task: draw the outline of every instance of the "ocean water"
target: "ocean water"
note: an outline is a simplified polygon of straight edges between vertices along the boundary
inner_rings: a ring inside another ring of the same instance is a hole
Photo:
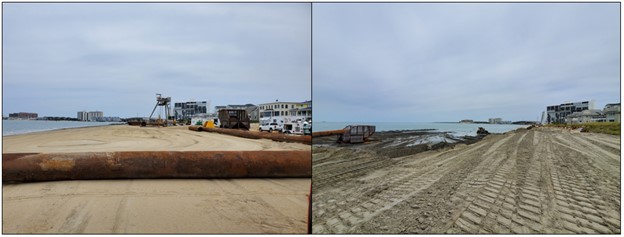
[[[527,125],[494,124],[474,124],[454,123],[410,122],[313,122],[312,131],[320,131],[341,129],[349,125],[375,125],[377,132],[383,131],[410,130],[431,129],[437,132],[445,132],[455,137],[466,136],[476,136],[476,132],[479,127],[482,127],[491,133],[503,133],[527,126]]]
[[[90,122],[68,121],[56,121],[34,120],[2,120],[2,136],[12,135],[54,130],[68,128],[88,127],[95,126],[102,126],[106,125],[115,124],[110,122]]]

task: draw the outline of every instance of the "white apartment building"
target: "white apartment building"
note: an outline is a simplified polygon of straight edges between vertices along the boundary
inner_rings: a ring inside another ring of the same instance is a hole
[[[79,111],[77,114],[77,119],[81,121],[97,121],[102,118],[104,117],[102,111],[88,111],[90,112],[83,111]]]
[[[502,118],[489,118],[489,123],[492,124],[502,124],[503,122]]]
[[[621,122],[620,115],[621,112],[620,103],[614,103],[612,104],[608,104],[604,106],[603,112],[605,113],[607,122]]]
[[[77,112],[77,119],[80,121],[87,121],[87,111],[81,111]]]
[[[258,105],[259,111],[259,116],[261,121],[264,118],[276,117],[289,116],[303,116],[308,121],[312,119],[312,108],[311,101],[297,102],[281,102],[277,101],[275,102],[267,103]]]

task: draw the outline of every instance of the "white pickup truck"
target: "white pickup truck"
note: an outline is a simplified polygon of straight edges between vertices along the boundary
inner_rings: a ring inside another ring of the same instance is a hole
[[[274,131],[282,132],[283,129],[282,126],[275,122],[271,123],[265,123],[260,125],[259,130],[261,132],[266,131],[270,133]]]

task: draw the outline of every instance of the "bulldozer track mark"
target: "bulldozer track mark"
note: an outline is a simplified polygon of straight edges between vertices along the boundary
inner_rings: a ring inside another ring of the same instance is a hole
[[[315,233],[319,233],[316,228],[319,230],[333,232],[350,232],[358,225],[371,219],[382,212],[395,206],[410,196],[412,196],[445,175],[448,168],[448,164],[454,159],[458,158],[459,154],[437,162],[436,169],[419,169],[412,172],[405,172],[391,175],[390,177],[384,177],[387,183],[382,186],[365,191],[360,197],[365,200],[351,198],[341,202],[332,202],[323,207],[324,210],[333,210],[334,217],[326,219],[318,219],[331,214],[326,212],[318,213],[314,211],[313,229]],[[377,165],[362,168],[359,170],[374,170],[385,164],[377,164]],[[486,144],[482,144],[474,147],[465,152],[478,152],[478,149]],[[319,209],[315,202],[313,202],[313,210]],[[413,165],[414,162],[407,162],[408,165]],[[347,208],[355,204],[356,208]],[[321,183],[326,182],[326,179],[322,179]],[[421,175],[427,179],[420,179]]]
[[[614,148],[609,146],[606,146],[609,148],[605,149],[606,148],[602,146],[602,142],[601,145],[597,145],[597,144],[592,142],[589,140],[585,140],[580,137],[576,136],[572,136],[570,137],[574,140],[575,144],[579,145],[584,148],[593,152],[597,152],[602,154],[605,157],[610,158],[614,161],[617,161],[614,163],[619,163],[620,158],[619,160],[620,151],[618,148]],[[617,149],[617,152],[612,150]]]
[[[494,223],[500,227],[500,231],[510,233],[513,215],[514,210],[509,208],[515,206],[517,200],[513,199],[514,195],[509,195],[509,193],[515,193],[515,183],[509,181],[507,177],[512,174],[512,169],[518,150],[514,149],[510,154],[502,154],[507,158],[499,159],[500,165],[492,172],[487,172],[481,173],[484,179],[489,180],[484,186],[476,190],[472,195],[475,198],[467,198],[462,211],[458,212],[454,221],[450,227],[448,233],[488,233],[493,230],[481,228],[481,224],[487,221]],[[525,138],[525,133],[514,142],[509,142],[504,146],[509,146],[521,143]],[[502,147],[502,141],[501,145],[496,148]],[[500,140],[505,142],[508,140]]]
[[[556,138],[555,143],[560,146],[567,148],[571,154],[575,152],[585,157],[595,156],[600,159],[586,160],[589,166],[599,169],[605,169],[611,171],[608,173],[612,173],[617,170],[619,173],[619,166],[620,168],[619,162],[608,158],[602,155],[597,154],[588,152],[589,151],[573,146],[575,145],[561,138]]]
[[[484,139],[478,143],[458,149],[422,153],[396,158],[398,161],[390,163],[374,163],[363,161],[366,165],[358,166],[358,174],[339,181],[325,180],[313,194],[313,233],[550,233],[620,233],[620,194],[619,159],[614,159],[615,155],[619,156],[619,139],[610,140],[613,136],[559,132],[546,129],[532,129]],[[358,155],[354,153],[351,162],[357,162]],[[368,174],[368,179],[357,178]],[[326,162],[332,159],[324,156]],[[340,185],[331,184],[338,181]]]
[[[571,154],[581,157],[588,154],[584,152],[581,152],[576,149],[572,151],[564,154],[559,150],[553,148],[549,162],[555,169],[553,169],[552,177],[556,202],[557,205],[556,210],[561,213],[562,228],[575,233],[618,233],[620,228],[619,225],[613,225],[598,215],[604,214],[605,218],[617,218],[619,221],[619,212],[617,217],[610,216],[603,200],[599,200],[605,197],[604,195],[599,195],[593,187],[588,184],[585,169],[578,169],[584,166],[576,159],[568,157]],[[556,145],[562,145],[564,144],[552,141]],[[561,141],[563,138],[557,136],[557,140]],[[619,210],[619,196],[617,200]]]

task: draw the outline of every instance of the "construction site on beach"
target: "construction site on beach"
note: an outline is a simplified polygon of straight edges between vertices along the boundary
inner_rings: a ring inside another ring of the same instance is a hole
[[[311,136],[302,134],[262,133],[257,123],[250,123],[244,112],[224,109],[218,122],[205,120],[194,126],[174,126],[170,120],[156,119],[130,121],[128,125],[117,125],[56,130],[3,137],[3,233],[61,233],[65,234],[74,233],[179,233],[309,233],[309,212],[311,177]],[[159,96],[154,111],[160,106],[167,106],[171,99]]]
[[[313,232],[318,234],[333,233],[425,233],[430,234],[453,233],[457,234],[474,233],[538,233],[542,234],[563,233],[620,233],[620,162],[620,136],[580,132],[555,128],[541,128],[520,129],[502,134],[490,134],[481,139],[453,144],[443,143],[409,147],[395,143],[401,137],[419,135],[409,131],[377,133],[369,137],[369,141],[358,145],[337,143],[335,137],[313,139]]]

